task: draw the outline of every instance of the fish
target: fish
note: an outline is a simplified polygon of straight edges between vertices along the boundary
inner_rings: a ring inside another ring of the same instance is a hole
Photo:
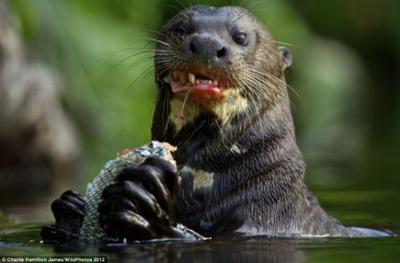
[[[137,148],[127,148],[118,153],[116,158],[107,162],[103,168],[94,179],[94,180],[87,185],[86,193],[84,199],[86,203],[85,210],[85,216],[80,231],[80,239],[87,241],[94,241],[103,239],[105,237],[105,233],[100,224],[98,206],[102,199],[101,198],[102,193],[106,187],[115,182],[115,180],[122,170],[128,167],[137,167],[149,157],[156,156],[164,159],[172,163],[176,168],[176,163],[171,154],[177,149],[168,143],[156,141],[152,141],[148,144]]]

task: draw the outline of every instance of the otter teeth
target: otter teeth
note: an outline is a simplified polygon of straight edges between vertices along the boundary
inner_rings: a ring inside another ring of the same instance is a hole
[[[171,75],[166,76],[163,80],[167,83],[171,83],[172,80],[179,81],[181,82],[179,83],[185,83],[187,80],[191,85],[203,83],[201,84],[211,84],[215,86],[218,86],[219,82],[217,80],[205,79],[197,78],[196,75],[190,72],[186,73],[188,74],[186,75],[177,71],[174,71],[171,77]]]
[[[194,84],[196,80],[196,78],[194,74],[190,73],[188,73],[188,79],[192,85],[193,84]]]

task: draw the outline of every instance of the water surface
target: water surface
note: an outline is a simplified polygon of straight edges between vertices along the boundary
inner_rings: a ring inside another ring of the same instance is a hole
[[[400,237],[376,238],[340,238],[274,239],[266,237],[247,237],[211,240],[199,242],[172,242],[120,245],[80,247],[75,244],[69,244],[63,247],[44,244],[40,243],[39,233],[41,224],[26,224],[22,225],[5,225],[0,228],[0,256],[93,256],[97,255],[106,256],[109,261],[160,262],[235,262],[239,261],[250,262],[386,262],[400,262]],[[320,201],[330,214],[335,216],[347,225],[367,227],[382,230],[389,230],[395,233],[400,233],[399,214],[399,204],[400,198],[395,191],[367,191],[325,191],[317,192]]]

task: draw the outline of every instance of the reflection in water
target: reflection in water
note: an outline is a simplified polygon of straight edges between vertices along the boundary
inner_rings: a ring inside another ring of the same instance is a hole
[[[101,252],[112,253],[120,262],[129,262],[132,260],[143,261],[147,260],[157,262],[247,262],[251,260],[251,262],[304,262],[305,257],[303,252],[297,249],[293,243],[288,240],[271,240],[264,238],[258,239],[239,239],[233,240],[207,241],[195,243],[165,243],[141,244],[122,246],[105,246],[101,248]]]
[[[384,238],[358,238],[278,239],[273,239],[265,237],[228,237],[220,239],[197,242],[168,241],[131,244],[85,245],[81,243],[70,243],[57,246],[41,244],[39,234],[41,225],[19,225],[0,229],[0,255],[13,256],[106,256],[109,262],[242,262],[320,262],[329,259],[330,262],[361,262],[365,263],[372,262],[397,262],[400,257],[400,238],[396,237]],[[398,229],[391,229],[398,234]]]
[[[125,262],[148,262],[196,262],[200,261],[213,262],[235,262],[239,261],[264,262],[304,262],[305,257],[303,251],[297,247],[301,243],[301,239],[273,239],[265,237],[228,237],[212,240],[197,242],[169,241],[159,242],[152,242],[129,244],[117,244],[89,245],[79,242],[64,243],[63,245],[49,245],[41,244],[39,233],[42,225],[17,225],[17,226],[0,229],[0,255],[17,256],[25,255],[46,256],[78,255],[83,256],[105,255],[110,261]]]
[[[54,247],[54,252],[61,253],[78,252],[87,254],[94,253],[100,253],[108,256],[109,260],[116,260],[119,262],[130,262],[134,261],[141,262],[145,261],[156,262],[248,262],[251,258],[251,262],[304,262],[305,257],[303,252],[296,248],[296,242],[288,239],[271,239],[264,237],[258,238],[242,238],[219,240],[213,240],[197,242],[184,242],[180,241],[166,242],[152,242],[132,244],[107,244],[99,247],[93,246],[86,246],[80,243],[68,243]]]

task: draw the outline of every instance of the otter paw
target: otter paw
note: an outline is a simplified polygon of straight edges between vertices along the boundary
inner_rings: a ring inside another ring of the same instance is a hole
[[[52,211],[55,218],[56,222],[54,226],[46,226],[42,228],[41,234],[42,238],[45,243],[59,243],[64,242],[70,240],[79,238],[80,229],[85,215],[85,202],[81,196],[76,192],[72,190],[68,190],[61,195],[58,199],[54,200],[51,206]]]
[[[176,225],[175,214],[175,206],[174,199],[178,183],[178,176],[175,167],[169,162],[157,157],[150,157],[142,164],[136,167],[132,166],[125,169],[118,175],[116,183],[109,186],[102,192],[102,202],[99,204],[100,222],[107,235],[108,238],[119,240],[127,239],[128,241],[143,240],[166,237],[176,237],[176,232],[174,226]]]

